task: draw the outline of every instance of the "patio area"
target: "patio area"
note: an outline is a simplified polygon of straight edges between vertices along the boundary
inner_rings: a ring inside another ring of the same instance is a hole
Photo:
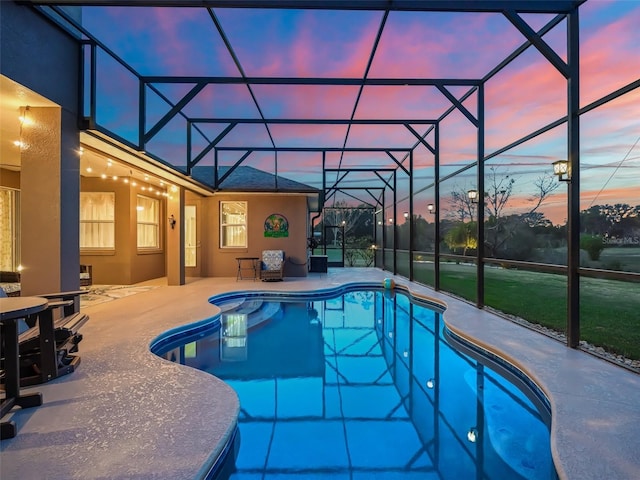
[[[43,406],[13,413],[18,430],[17,438],[2,441],[1,478],[162,479],[202,478],[220,453],[221,446],[234,429],[238,405],[236,394],[221,381],[206,373],[160,359],[149,352],[150,341],[168,329],[214,316],[218,309],[206,302],[211,295],[234,290],[314,290],[356,281],[380,281],[392,275],[375,268],[329,269],[328,274],[311,274],[305,278],[285,278],[284,282],[266,283],[223,278],[188,279],[185,286],[167,286],[164,278],[138,286],[155,286],[132,295],[82,308],[91,318],[82,330],[84,338],[80,346],[81,364],[77,371],[50,383],[28,389],[43,392]],[[640,421],[640,376],[489,313],[396,276],[392,277],[398,285],[406,285],[414,292],[446,302],[445,322],[456,333],[512,362],[531,377],[548,395],[553,411],[551,441],[554,459],[561,479],[632,479],[640,477],[639,441],[636,428]]]

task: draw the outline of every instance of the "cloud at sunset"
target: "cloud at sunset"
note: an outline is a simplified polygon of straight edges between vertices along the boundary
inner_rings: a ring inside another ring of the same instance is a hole
[[[364,12],[360,15],[355,15],[351,12],[276,10],[216,9],[226,34],[234,46],[235,51],[248,76],[304,76],[333,77],[337,76],[358,77],[363,74],[381,16],[380,12]]]

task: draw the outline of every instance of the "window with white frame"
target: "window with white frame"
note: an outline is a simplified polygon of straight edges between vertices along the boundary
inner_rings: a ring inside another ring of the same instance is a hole
[[[137,195],[137,249],[160,249],[160,200],[141,195]]]
[[[247,202],[239,201],[220,201],[220,240],[222,248],[247,248]]]
[[[84,249],[115,250],[115,192],[80,192],[80,248]]]

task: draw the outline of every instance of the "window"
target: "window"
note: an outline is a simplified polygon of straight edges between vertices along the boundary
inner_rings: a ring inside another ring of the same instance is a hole
[[[80,192],[80,249],[94,249],[113,250],[115,247],[115,192]]]
[[[137,245],[138,249],[160,249],[160,227],[159,223],[160,215],[160,204],[159,200],[141,195],[137,195]]]
[[[20,243],[19,230],[19,191],[7,188],[0,188],[0,270],[5,271],[16,271],[20,262],[19,255],[19,247]]]
[[[220,235],[222,248],[247,248],[247,231],[246,224],[247,202],[239,202],[223,201],[220,203],[221,207],[220,219],[221,217],[221,230]]]
[[[185,267],[196,267],[197,255],[197,251],[196,244],[197,240],[196,221],[196,205],[186,205],[184,211],[185,235]]]

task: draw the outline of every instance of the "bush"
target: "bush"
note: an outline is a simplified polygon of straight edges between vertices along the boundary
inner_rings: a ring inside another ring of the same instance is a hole
[[[582,234],[580,237],[580,248],[584,250],[589,254],[589,258],[594,261],[599,260],[601,252],[604,248],[604,242],[602,237],[598,235],[592,235]]]

